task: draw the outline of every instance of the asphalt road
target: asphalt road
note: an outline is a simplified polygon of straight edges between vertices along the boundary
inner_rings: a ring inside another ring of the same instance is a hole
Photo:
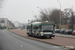
[[[69,50],[66,48],[61,47],[48,44],[41,42],[29,39],[16,35],[6,30],[0,30],[0,50]]]

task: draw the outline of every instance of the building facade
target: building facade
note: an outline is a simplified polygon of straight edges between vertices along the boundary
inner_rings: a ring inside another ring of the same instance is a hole
[[[13,22],[13,23],[15,27],[16,28],[20,28],[20,22],[17,21]]]
[[[8,27],[13,28],[14,26],[14,24],[6,18],[0,18],[0,26],[3,27],[10,28]]]

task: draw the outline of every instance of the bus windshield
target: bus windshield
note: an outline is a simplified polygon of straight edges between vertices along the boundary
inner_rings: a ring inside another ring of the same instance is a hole
[[[53,25],[42,25],[42,30],[49,30],[53,31]]]

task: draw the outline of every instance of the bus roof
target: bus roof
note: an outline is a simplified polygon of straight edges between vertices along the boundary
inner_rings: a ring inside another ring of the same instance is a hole
[[[55,24],[52,22],[33,22],[32,25],[41,25],[46,23],[47,24]],[[30,27],[31,24],[32,23],[28,24]]]
[[[33,25],[41,25],[41,22],[35,22],[33,23],[31,24]]]

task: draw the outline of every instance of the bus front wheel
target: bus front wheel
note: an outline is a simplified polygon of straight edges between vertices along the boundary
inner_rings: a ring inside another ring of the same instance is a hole
[[[52,38],[50,37],[49,37],[50,39]]]

